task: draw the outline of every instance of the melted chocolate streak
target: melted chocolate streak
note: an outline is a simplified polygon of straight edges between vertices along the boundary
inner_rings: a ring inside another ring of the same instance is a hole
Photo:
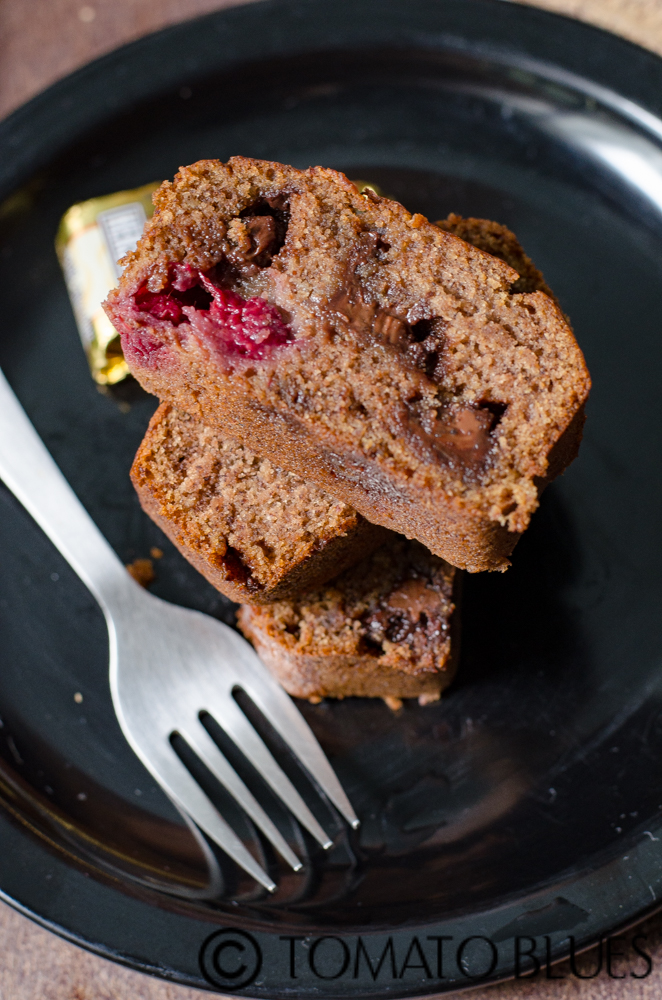
[[[348,263],[345,284],[329,302],[329,311],[342,318],[346,326],[358,335],[387,344],[402,354],[427,380],[438,383],[443,373],[443,365],[440,359],[445,323],[441,317],[421,321],[413,325],[371,301],[356,272],[358,267],[370,257],[378,257],[390,248],[377,234],[364,233],[358,251]],[[441,405],[436,411],[422,410],[414,399],[406,403],[399,420],[399,429],[417,449],[440,456],[452,465],[458,464],[476,475],[486,468],[496,445],[492,434],[506,409],[505,404],[493,403],[480,405],[454,404]]]

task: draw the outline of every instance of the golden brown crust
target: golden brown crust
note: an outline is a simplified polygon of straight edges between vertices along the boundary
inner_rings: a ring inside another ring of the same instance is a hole
[[[324,697],[378,697],[389,699],[420,697],[425,701],[435,700],[452,681],[457,663],[457,616],[454,612],[458,577],[454,569],[419,546],[400,538],[385,546],[322,589],[293,600],[264,607],[242,606],[238,613],[238,625],[286,690],[296,697],[318,700]]]
[[[387,532],[369,523],[348,506],[290,474],[284,473],[262,458],[194,421],[189,415],[163,403],[155,413],[133,463],[131,474],[142,507],[186,557],[216,588],[233,600],[263,603],[283,599],[324,583],[383,543]]]
[[[146,325],[164,347],[164,365],[143,364],[138,354],[130,364],[145,387],[263,454],[276,455],[280,467],[304,476],[361,512],[367,519],[419,539],[448,560],[471,571],[506,568],[509,554],[538,504],[539,483],[549,477],[548,455],[567,431],[591,386],[581,353],[557,304],[543,291],[519,291],[516,269],[386,199],[361,194],[343,175],[319,167],[301,171],[262,161],[234,158],[227,164],[205,160],[183,170],[155,196],[157,211],[123,275],[120,291],[109,296],[109,315],[122,330],[126,348]],[[235,259],[248,239],[248,222],[237,217],[257,200],[287,196],[291,216],[284,245],[269,267],[232,285],[235,292],[274,304],[291,325],[296,339],[257,364],[227,361],[185,323],[170,330],[127,305],[138,287],[163,290],[171,261],[206,269],[222,258]],[[489,460],[476,471],[441,456],[435,441],[448,436],[444,413],[487,412],[493,406],[499,411],[498,425],[491,431]],[[436,361],[434,376],[419,366],[418,343],[396,344],[392,334],[430,321],[437,338],[423,365]],[[368,315],[371,335],[358,331],[338,303],[346,293],[348,276],[358,285],[359,313]],[[515,261],[516,249],[509,237],[486,224],[479,235]],[[534,280],[520,249],[519,263]]]

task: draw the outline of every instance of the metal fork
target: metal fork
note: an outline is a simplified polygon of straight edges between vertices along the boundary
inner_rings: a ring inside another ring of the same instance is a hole
[[[356,828],[359,822],[323,751],[297,708],[260,662],[252,647],[231,628],[204,614],[172,605],[148,593],[131,578],[64,478],[0,371],[0,477],[41,527],[98,601],[107,622],[110,652],[110,687],[115,710],[124,735],[139,759],[179,809],[190,816],[199,828],[270,892],[277,887],[212,804],[173,749],[171,738],[178,733],[247,813],[283,858],[297,871],[302,864],[201,723],[201,713],[210,713],[292,813],[325,849],[332,842],[232,696],[235,689],[243,689],[348,822]]]

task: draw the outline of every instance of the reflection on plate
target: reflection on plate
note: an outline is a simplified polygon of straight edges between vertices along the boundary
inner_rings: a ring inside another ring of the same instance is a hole
[[[662,87],[660,60],[595,29],[520,6],[477,0],[423,2],[285,0],[242,7],[170,29],[113,54],[52,88],[0,127],[8,154],[0,169],[3,328],[0,363],[66,476],[125,563],[162,547],[154,593],[232,621],[233,608],[187,565],[140,510],[127,472],[155,402],[136,389],[123,388],[122,406],[91,383],[52,246],[59,217],[75,201],[172,175],[181,163],[240,153],[304,165],[323,163],[372,180],[410,208],[436,219],[451,211],[497,219],[514,229],[569,313],[595,382],[580,459],[547,492],[508,574],[469,577],[465,591],[462,659],[457,681],[440,704],[392,715],[383,704],[357,700],[302,707],[364,822],[355,835],[338,823],[335,848],[324,856],[283,816],[282,826],[308,862],[302,874],[287,873],[240,816],[240,831],[278,878],[279,890],[271,899],[219,857],[224,897],[209,899],[206,861],[195,839],[132,755],[114,718],[107,683],[105,626],[93,600],[12,497],[0,487],[0,628],[2,635],[0,686],[0,886],[7,898],[62,934],[121,961],[186,983],[254,996],[406,996],[430,994],[511,974],[515,934],[549,935],[552,956],[567,954],[570,933],[579,947],[654,906],[662,891],[656,848],[661,802],[655,778],[662,749],[660,462],[662,427],[657,419],[662,351],[659,338],[662,225],[662,123],[654,114]],[[438,963],[442,937],[454,939]]]

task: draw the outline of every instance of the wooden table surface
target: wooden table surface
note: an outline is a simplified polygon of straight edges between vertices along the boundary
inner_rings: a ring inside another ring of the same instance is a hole
[[[228,6],[238,0],[111,0],[83,3],[78,0],[0,0],[0,118],[74,68],[116,47],[166,25]],[[62,940],[0,902],[0,1000],[204,1000],[210,993],[174,986],[110,963]],[[522,980],[472,992],[473,1000],[571,1000],[658,1000],[662,995],[662,917],[653,918],[637,929],[648,936],[645,945],[652,957],[653,969],[649,977],[638,980],[629,975],[629,963],[614,966],[614,973],[626,972],[623,979],[611,979],[604,970],[593,979],[578,979],[565,964],[553,970],[565,979]],[[535,0],[534,5],[583,19],[620,34],[662,55],[662,0]],[[596,966],[595,952],[582,957],[578,969],[588,974]],[[641,963],[631,969],[640,972]]]

